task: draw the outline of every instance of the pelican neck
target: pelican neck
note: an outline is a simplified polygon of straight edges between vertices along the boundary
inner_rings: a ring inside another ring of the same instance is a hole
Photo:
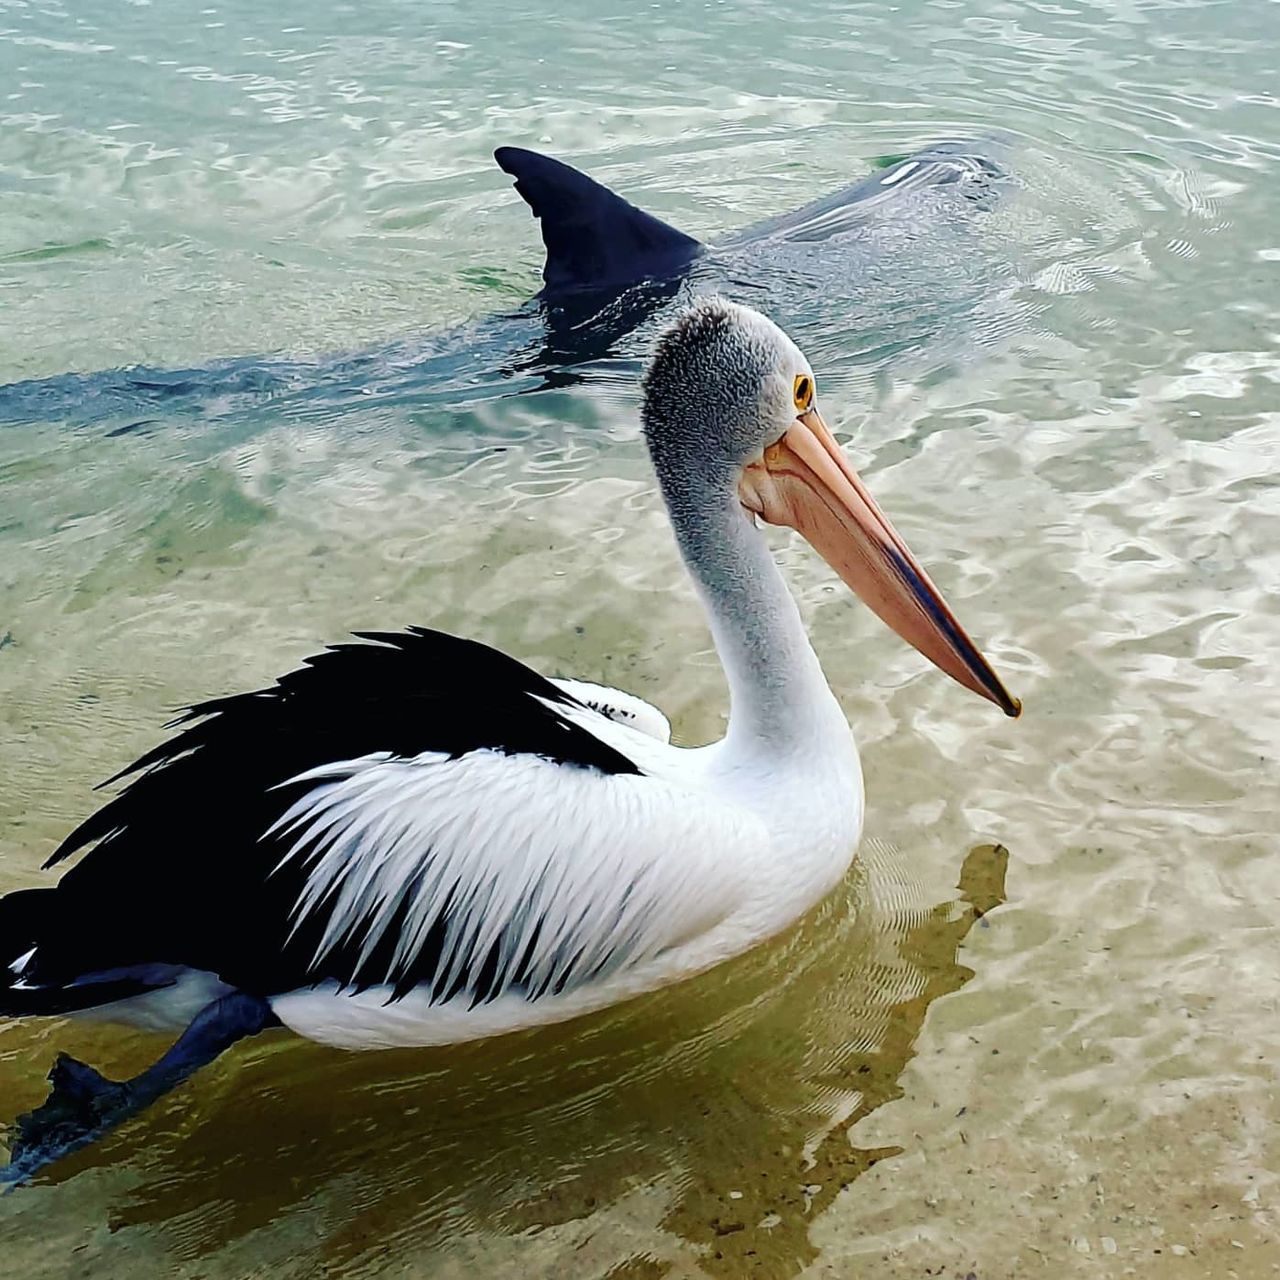
[[[775,761],[787,753],[804,754],[850,738],[849,726],[826,680],[794,600],[755,521],[738,501],[736,483],[727,483],[699,495],[666,495],[678,545],[705,607],[730,694],[730,718],[724,746],[729,758],[766,756]]]

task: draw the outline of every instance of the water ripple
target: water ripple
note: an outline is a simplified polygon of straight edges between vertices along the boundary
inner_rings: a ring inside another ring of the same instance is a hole
[[[162,374],[95,428],[39,421],[0,430],[0,889],[37,883],[39,862],[92,803],[90,787],[149,745],[175,705],[262,681],[352,628],[425,623],[480,636],[546,669],[622,685],[662,704],[688,743],[723,730],[724,692],[696,601],[678,565],[637,433],[635,379],[647,335],[589,368],[584,385],[543,390],[525,371],[497,380],[475,334],[537,289],[537,229],[488,156],[497,143],[536,145],[568,156],[666,218],[715,242],[938,137],[1002,137],[1014,179],[970,243],[902,234],[873,275],[815,274],[801,255],[779,269],[829,414],[873,488],[1027,704],[1019,725],[995,720],[870,620],[793,539],[774,542],[865,753],[869,839],[850,879],[796,930],[707,978],[575,1026],[447,1052],[346,1057],[281,1037],[246,1047],[50,1183],[4,1200],[0,1234],[24,1276],[62,1274],[68,1250],[102,1274],[588,1275],[1089,1274],[1163,1266],[1176,1243],[1199,1275],[1244,1274],[1274,1246],[1277,1023],[1275,681],[1280,484],[1274,60],[1267,5],[1101,0],[1022,4],[616,6],[502,4],[259,6],[236,0],[178,18],[155,5],[0,1],[0,381],[142,364]],[[37,1101],[58,1048],[122,1073],[155,1055],[152,1040],[54,1022],[0,1027],[0,1081],[9,1116]]]

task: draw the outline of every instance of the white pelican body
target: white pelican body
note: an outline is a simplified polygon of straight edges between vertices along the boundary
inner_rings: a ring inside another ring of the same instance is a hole
[[[862,776],[854,742],[839,705],[819,677],[795,740],[804,752],[779,758],[770,742],[758,739],[735,751],[724,741],[700,748],[678,748],[586,709],[570,712],[577,723],[633,760],[643,772],[600,779],[532,757],[515,764],[501,755],[383,766],[388,785],[439,791],[442,819],[450,798],[474,787],[521,818],[516,838],[528,848],[531,863],[553,865],[565,840],[599,852],[573,865],[580,879],[560,886],[565,903],[612,905],[639,879],[648,897],[636,914],[631,963],[575,987],[531,1001],[517,991],[477,1005],[466,995],[439,1004],[421,987],[393,1001],[385,983],[354,994],[333,982],[270,999],[279,1020],[307,1038],[348,1048],[454,1043],[574,1017],[696,974],[752,946],[789,925],[830,891],[848,868],[858,843],[863,817]],[[350,776],[356,789],[380,785],[378,764]]]
[[[697,303],[663,336],[645,382],[645,434],[681,552],[703,600],[732,695],[725,740],[693,749],[674,747],[662,713],[629,695],[571,681],[553,682],[484,645],[414,628],[333,647],[268,688],[195,706],[178,734],[127,769],[133,781],[67,838],[50,863],[93,845],[54,889],[24,890],[0,899],[0,1014],[78,1013],[189,1026],[165,1058],[132,1081],[116,1084],[64,1056],[55,1067],[50,1101],[21,1121],[8,1176],[18,1180],[145,1105],[235,1040],[279,1021],[305,1037],[346,1048],[447,1044],[570,1018],[700,972],[781,930],[823,897],[849,866],[864,815],[861,770],[851,734],[756,521],[796,527],[885,621],[953,677],[1016,715],[1014,703],[872,500],[817,413],[812,369],[794,344],[762,315],[716,299]]]

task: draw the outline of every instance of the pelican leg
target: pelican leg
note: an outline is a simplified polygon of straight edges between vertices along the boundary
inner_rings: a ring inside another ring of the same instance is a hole
[[[49,1164],[92,1143],[113,1128],[138,1113],[214,1059],[234,1043],[279,1023],[268,1003],[260,998],[236,991],[205,1006],[167,1052],[156,1063],[128,1081],[114,1081],[65,1053],[58,1056],[48,1078],[53,1086],[46,1101],[31,1112],[19,1116],[13,1126],[9,1164],[0,1169],[0,1182],[20,1185]]]

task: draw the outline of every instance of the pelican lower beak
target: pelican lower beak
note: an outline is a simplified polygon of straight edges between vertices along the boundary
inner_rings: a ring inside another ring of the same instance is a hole
[[[789,526],[802,534],[848,585],[895,632],[956,681],[998,705],[1007,715],[1016,717],[1022,709],[956,619],[938,591],[856,474],[815,407],[801,414],[780,440],[766,449],[761,459],[744,468],[740,489],[742,503],[770,523]]]

